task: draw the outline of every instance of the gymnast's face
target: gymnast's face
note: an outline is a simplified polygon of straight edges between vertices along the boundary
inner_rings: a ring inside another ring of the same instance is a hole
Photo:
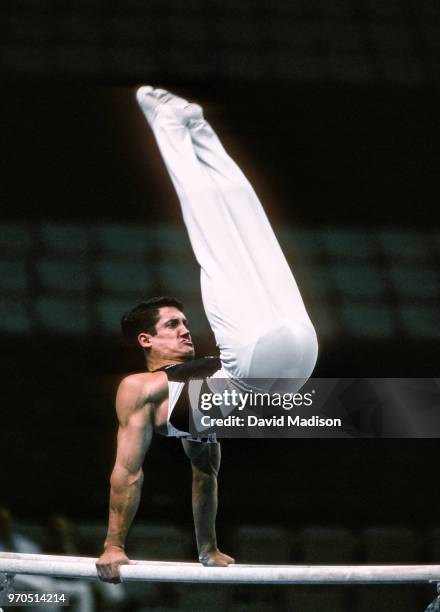
[[[167,360],[174,360],[185,361],[194,357],[194,347],[185,314],[177,308],[172,306],[159,307],[159,319],[156,324],[156,334],[151,334],[143,333],[139,335],[139,342],[143,348],[149,349],[150,355]]]

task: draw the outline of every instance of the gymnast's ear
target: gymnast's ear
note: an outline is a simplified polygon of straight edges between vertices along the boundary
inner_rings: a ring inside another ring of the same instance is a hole
[[[138,334],[137,339],[139,344],[143,349],[147,349],[151,348],[151,339],[152,335],[146,332],[142,332]]]

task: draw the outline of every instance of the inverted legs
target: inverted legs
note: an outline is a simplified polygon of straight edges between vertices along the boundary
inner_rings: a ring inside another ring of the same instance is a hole
[[[239,378],[308,378],[311,374],[317,357],[317,344],[315,332],[306,311],[296,283],[262,207],[250,184],[233,160],[228,156],[211,127],[203,118],[200,107],[156,90],[146,91],[141,88],[138,93],[138,100],[151,126],[180,201],[184,220],[195,255],[201,268],[201,284],[204,307],[218,345],[224,370],[228,376]]]

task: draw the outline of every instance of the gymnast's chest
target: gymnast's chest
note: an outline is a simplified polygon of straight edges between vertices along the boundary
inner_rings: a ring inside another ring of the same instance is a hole
[[[181,397],[185,384],[184,382],[168,381],[168,392],[167,397],[162,400],[156,407],[155,414],[155,427],[158,432],[162,433],[161,429],[166,427],[172,413],[178,402]]]

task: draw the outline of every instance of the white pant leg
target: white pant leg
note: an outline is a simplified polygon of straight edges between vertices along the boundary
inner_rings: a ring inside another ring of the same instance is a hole
[[[295,357],[283,366],[278,363],[280,376],[307,378],[313,370],[317,355],[317,341],[315,332],[307,313],[298,287],[261,204],[251,185],[237,165],[226,152],[214,131],[207,121],[202,118],[188,124],[195,152],[197,157],[216,186],[224,196],[225,206],[230,207],[241,236],[266,294],[266,300],[270,301],[273,311],[274,320],[282,321],[281,327],[274,331],[270,340],[267,339],[255,347],[254,358],[261,356],[261,348],[265,351],[275,344],[287,360],[295,349]],[[233,206],[236,201],[241,202],[241,208]],[[253,372],[260,371],[260,367],[252,368]],[[292,331],[295,337],[292,343]]]
[[[181,203],[184,220],[195,255],[201,267],[202,296],[206,313],[218,344],[224,369],[229,376],[239,378],[308,378],[313,370],[317,353],[316,335],[307,314],[297,286],[260,203],[250,185],[236,165],[227,155],[209,125],[205,121],[196,122],[188,129],[171,105],[163,104],[150,124]]]

